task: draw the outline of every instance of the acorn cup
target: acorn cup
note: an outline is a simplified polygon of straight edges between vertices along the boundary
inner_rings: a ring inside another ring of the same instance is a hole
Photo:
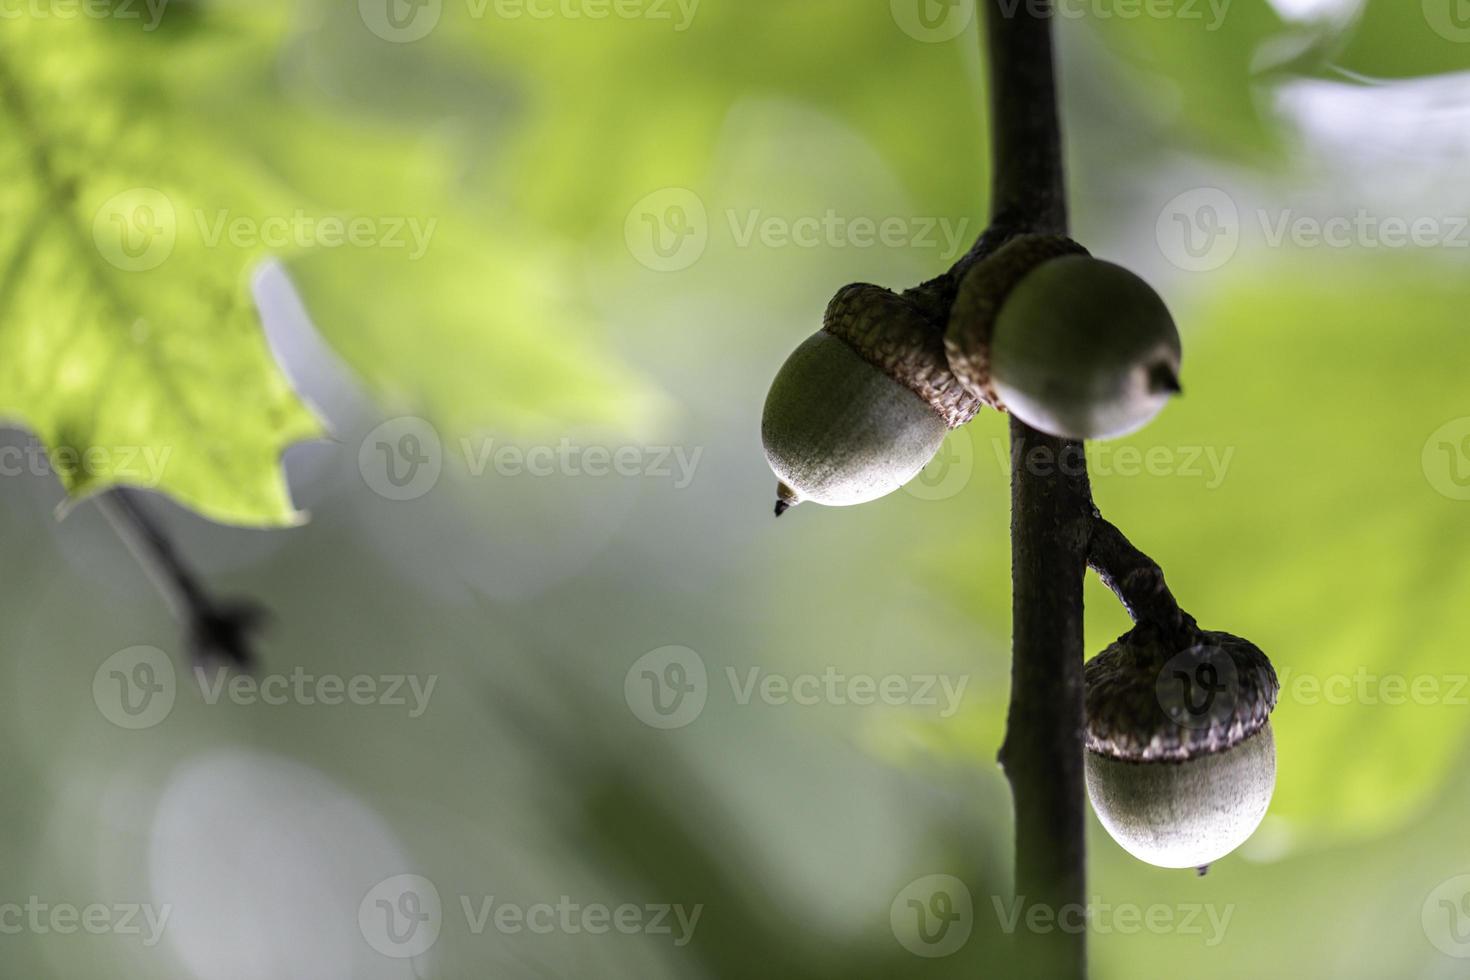
[[[1085,768],[1087,788],[1096,814],[1111,836],[1134,857],[1160,867],[1205,869],[1246,841],[1264,819],[1275,784],[1275,749],[1269,718],[1280,690],[1276,674],[1266,655],[1250,642],[1227,633],[1187,629],[1188,645],[1166,642],[1152,626],[1138,626],[1085,665]]]
[[[1162,299],[1147,283],[1123,267],[1093,258],[1075,242],[1060,236],[1020,235],[969,270],[962,281],[946,333],[946,351],[956,376],[987,402],[1009,412],[1033,428],[1060,437],[1081,440],[1106,439],[1126,435],[1149,423],[1178,392],[1182,347],[1177,328]]]
[[[949,431],[971,420],[982,402],[953,376],[944,353],[942,328],[929,320],[908,299],[876,285],[852,284],[839,291],[826,310],[823,329],[805,340],[781,367],[763,407],[762,437],[767,460],[779,481],[776,515],[806,500],[830,506],[849,506],[882,497],[907,483],[935,456]]]

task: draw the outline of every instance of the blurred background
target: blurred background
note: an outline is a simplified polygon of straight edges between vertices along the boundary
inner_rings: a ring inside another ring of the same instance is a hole
[[[2,269],[44,255],[0,288],[1,373],[0,591],[0,965],[8,976],[169,978],[1005,976],[1011,915],[1009,793],[997,766],[1009,674],[1008,461],[1003,418],[985,412],[904,492],[853,510],[802,508],[776,523],[758,432],[766,384],[844,282],[908,287],[949,267],[984,227],[988,178],[980,27],[970,0],[403,0],[32,3],[0,19]],[[1184,396],[1140,435],[1088,448],[1099,506],[1166,570],[1176,595],[1204,626],[1245,635],[1270,653],[1282,678],[1276,799],[1253,840],[1202,878],[1134,862],[1088,817],[1094,975],[1446,977],[1470,976],[1470,668],[1463,639],[1470,624],[1470,332],[1470,11],[1461,0],[1067,0],[1057,23],[1075,238],[1151,280],[1175,311],[1185,341]],[[170,612],[93,503],[65,501],[95,487],[43,459],[76,406],[126,423],[107,448],[166,453],[131,476],[214,590],[263,602],[272,616],[253,678],[193,674]],[[173,252],[151,265],[145,246],[74,260],[26,214],[75,223],[89,247],[121,207],[126,236],[143,192],[162,195]],[[101,282],[155,313],[115,361],[96,353],[82,383],[13,338],[74,353],[101,336]],[[1099,651],[1128,624],[1112,596],[1088,580],[1088,647]],[[260,310],[229,330],[198,299],[217,278]],[[74,194],[50,197],[37,174],[71,169]],[[951,923],[936,946],[911,901]]]

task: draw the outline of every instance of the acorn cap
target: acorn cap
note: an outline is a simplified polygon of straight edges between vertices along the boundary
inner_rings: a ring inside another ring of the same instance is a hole
[[[963,385],[998,410],[1004,411],[1005,407],[991,380],[990,367],[991,340],[999,313],[1009,295],[1031,271],[1046,262],[1068,255],[1091,255],[1084,247],[1063,235],[1017,235],[991,255],[977,263],[966,273],[951,311],[944,338],[944,349],[951,371]]]
[[[1181,650],[1163,643],[1156,631],[1141,625],[1123,636],[1084,666],[1085,743],[1089,752],[1128,762],[1180,762],[1231,749],[1265,728],[1279,693],[1279,680],[1267,656],[1251,642],[1224,632],[1198,631],[1194,644]]]
[[[859,356],[919,396],[952,429],[971,421],[984,403],[954,375],[946,355],[942,326],[932,322],[912,303],[889,289],[859,282],[844,287],[832,298],[824,317],[823,329],[846,342]]]

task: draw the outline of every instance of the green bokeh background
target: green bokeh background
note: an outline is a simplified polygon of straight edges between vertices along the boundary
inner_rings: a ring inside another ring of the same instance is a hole
[[[437,232],[421,260],[377,248],[302,248],[280,256],[326,345],[287,312],[280,283],[260,289],[274,348],[334,438],[290,449],[284,471],[305,524],[277,531],[223,527],[158,496],[152,501],[219,590],[258,597],[272,610],[262,674],[434,676],[430,707],[208,704],[185,672],[177,626],[93,506],[68,510],[57,477],[25,467],[0,479],[4,764],[0,766],[0,903],[169,903],[175,917],[160,943],[26,928],[0,935],[6,975],[131,978],[1012,976],[993,902],[1009,888],[1009,793],[995,763],[1008,693],[1009,523],[1004,420],[982,414],[906,492],[852,511],[802,508],[776,525],[757,433],[765,384],[843,282],[910,286],[952,262],[943,238],[861,247],[848,229],[804,244],[744,239],[750,221],[837,217],[979,233],[986,212],[985,65],[967,4],[946,8],[954,37],[916,38],[905,2],[702,0],[690,21],[589,16],[590,0],[535,18],[511,6],[443,0],[434,30],[408,44],[375,35],[373,4],[174,2],[153,32],[121,17],[28,16],[0,24],[4,74],[76,141],[131,131],[123,175],[99,171],[83,188],[156,180],[252,218],[292,212],[433,218]],[[1257,836],[1201,879],[1135,863],[1088,817],[1095,976],[1461,977],[1457,876],[1468,874],[1470,490],[1467,300],[1470,44],[1431,2],[1146,7],[1071,2],[1057,26],[1075,237],[1156,284],[1184,333],[1186,394],[1140,435],[1090,449],[1100,507],[1166,568],[1175,592],[1204,625],[1251,637],[1282,673],[1277,796]],[[459,897],[704,905],[693,940],[472,930]],[[739,703],[725,670],[944,677],[966,684],[959,706]],[[458,447],[473,445],[675,447],[697,462],[692,478],[474,473]],[[434,881],[446,906],[440,941],[416,962],[376,955],[358,930],[358,901],[378,880],[409,872]],[[172,654],[180,687],[172,712],[144,731],[114,726],[93,698],[93,676],[116,651],[143,644]],[[946,959],[913,957],[894,937],[889,906],[911,880],[957,875],[974,897],[973,937]],[[686,728],[654,730],[628,707],[624,679],[640,656],[670,644],[695,650],[709,671],[708,704]],[[375,494],[358,453],[386,417],[422,417],[445,448],[438,484],[412,501]],[[262,456],[252,402],[218,381],[237,355],[199,332],[175,335],[202,367],[180,381],[212,407],[207,441],[234,463]],[[643,220],[693,196],[703,248],[673,269],[650,269]],[[0,322],[61,341],[85,281],[55,257],[52,310],[35,289]],[[1173,217],[1226,199],[1238,244],[1192,263]],[[240,504],[203,455],[181,452],[177,498],[218,517]],[[0,401],[18,425],[73,408],[45,377],[16,373]],[[1112,596],[1088,580],[1088,647],[1098,649],[1127,626]],[[161,396],[149,378],[119,384],[99,357],[87,408]],[[1296,219],[1351,221],[1344,242],[1272,234]],[[11,218],[37,206],[12,189],[0,238],[7,262],[24,242]],[[198,281],[179,263],[153,275],[160,305]],[[1384,244],[1390,220],[1428,222],[1426,244]],[[1176,926],[1130,928],[1117,910],[1172,912]],[[0,128],[6,166],[23,173],[24,135]],[[78,76],[97,85],[63,99],[54,87]],[[19,426],[0,448],[29,445]]]

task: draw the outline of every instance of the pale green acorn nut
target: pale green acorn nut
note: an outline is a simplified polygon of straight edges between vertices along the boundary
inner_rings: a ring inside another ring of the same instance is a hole
[[[1266,814],[1275,784],[1275,748],[1269,723],[1249,740],[1230,750],[1183,762],[1136,763],[1116,760],[1090,752],[1086,754],[1086,783],[1093,807],[1105,829],[1129,854],[1149,864],[1169,869],[1204,868],[1231,853],[1253,834]]]
[[[806,500],[835,507],[872,501],[894,491],[918,474],[938,451],[950,429],[971,419],[981,404],[950,373],[943,351],[942,333],[902,297],[878,286],[858,284],[841,289],[829,306],[823,329],[803,342],[782,366],[770,389],[763,412],[762,437],[767,461],[779,480],[776,514]]]
[[[1002,304],[990,340],[989,379],[1005,408],[1032,427],[1057,436],[1081,440],[1114,438],[1133,432],[1150,422],[1180,389],[1181,342],[1173,320],[1161,298],[1147,283],[1123,267],[1083,255],[1071,255],[1044,262],[1024,277]]]
[[[1280,685],[1266,655],[1248,641],[1223,633],[1201,632],[1195,645],[1176,653],[1143,626],[1118,640],[1085,667],[1086,736],[1085,777],[1092,806],[1104,828],[1130,855],[1161,868],[1204,868],[1235,850],[1251,836],[1266,815],[1275,785],[1275,745],[1269,719]],[[1181,713],[1181,702],[1166,708],[1159,692],[1161,675],[1167,686],[1176,670],[1193,671],[1212,664],[1206,677],[1220,687],[1199,718]]]

